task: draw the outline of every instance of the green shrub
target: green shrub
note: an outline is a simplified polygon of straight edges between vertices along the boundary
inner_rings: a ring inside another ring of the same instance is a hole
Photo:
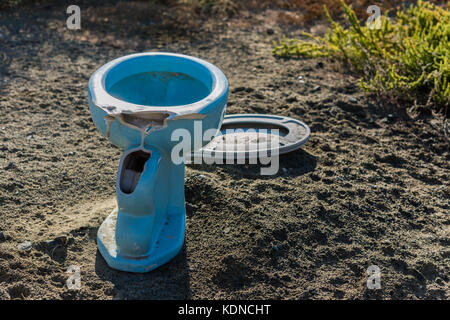
[[[364,90],[373,92],[390,93],[428,108],[447,108],[450,100],[450,13],[447,9],[419,0],[417,4],[405,9],[397,11],[395,18],[389,19],[386,12],[380,19],[380,28],[371,28],[367,25],[361,26],[352,8],[342,1],[343,8],[349,27],[345,28],[337,22],[333,21],[325,7],[326,13],[331,24],[331,28],[324,37],[318,37],[307,33],[303,34],[313,40],[308,41],[284,38],[280,43],[274,43],[273,53],[278,56],[304,56],[309,57],[336,56],[348,62],[362,74],[359,84]]]

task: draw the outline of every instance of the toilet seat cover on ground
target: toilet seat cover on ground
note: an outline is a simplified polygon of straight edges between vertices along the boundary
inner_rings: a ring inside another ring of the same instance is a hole
[[[257,158],[266,151],[269,156],[275,154],[274,151],[278,151],[278,154],[284,154],[298,149],[307,142],[310,136],[310,128],[303,122],[293,118],[274,115],[250,114],[236,114],[234,115],[226,115],[223,122],[220,130],[216,137],[207,145],[193,154],[193,159],[201,158],[206,159],[216,159],[241,158],[252,159]],[[272,147],[270,141],[276,134],[278,139],[274,141]]]

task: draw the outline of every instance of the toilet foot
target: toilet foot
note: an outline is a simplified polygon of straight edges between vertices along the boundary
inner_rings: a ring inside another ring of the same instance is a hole
[[[184,241],[185,223],[185,212],[169,213],[163,226],[155,245],[151,248],[148,254],[138,257],[123,256],[117,251],[116,236],[116,223],[118,211],[116,207],[112,212],[105,220],[99,228],[97,236],[97,243],[100,252],[110,267],[118,270],[130,272],[143,273],[148,272],[166,263],[177,255],[181,249]]]

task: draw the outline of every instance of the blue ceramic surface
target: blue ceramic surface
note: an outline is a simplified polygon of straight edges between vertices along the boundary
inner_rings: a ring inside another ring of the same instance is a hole
[[[180,250],[184,240],[185,224],[184,163],[175,163],[171,157],[172,149],[180,142],[173,138],[174,130],[183,129],[191,134],[191,152],[205,145],[210,141],[201,140],[200,144],[195,139],[195,134],[203,135],[206,130],[213,130],[217,132],[221,125],[225,112],[228,94],[228,85],[226,77],[217,67],[200,59],[184,55],[154,52],[130,55],[116,59],[99,68],[91,77],[89,84],[89,106],[92,118],[99,132],[124,151],[119,166],[116,181],[117,208],[108,216],[99,229],[97,239],[99,250],[109,266],[116,269],[133,272],[148,272],[172,259]]]

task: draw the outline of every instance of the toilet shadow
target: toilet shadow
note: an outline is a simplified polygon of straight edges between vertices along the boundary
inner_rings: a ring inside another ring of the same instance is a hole
[[[95,269],[96,274],[103,280],[114,284],[113,293],[113,299],[120,300],[180,300],[191,299],[190,279],[185,246],[184,244],[179,254],[173,259],[164,265],[154,270],[147,273],[133,273],[120,271],[110,268],[98,250],[96,254]]]
[[[194,164],[190,164],[189,166],[194,169],[210,172],[215,171],[218,167],[234,178],[239,179],[243,177],[248,178],[253,178],[269,180],[279,177],[298,177],[308,173],[314,171],[317,165],[317,157],[301,149],[299,149],[286,154],[279,155],[278,160],[278,166],[276,162],[272,163],[274,168],[273,174],[262,174],[262,169],[271,166],[271,164],[262,164],[258,162],[258,164],[248,164],[248,160],[246,160],[246,164],[215,164],[211,165],[201,164],[202,165]]]
[[[317,157],[302,149],[297,150],[280,156],[280,169],[278,172],[279,175],[293,177],[298,177],[308,173],[314,171],[317,165]],[[287,170],[285,172],[283,168]]]

